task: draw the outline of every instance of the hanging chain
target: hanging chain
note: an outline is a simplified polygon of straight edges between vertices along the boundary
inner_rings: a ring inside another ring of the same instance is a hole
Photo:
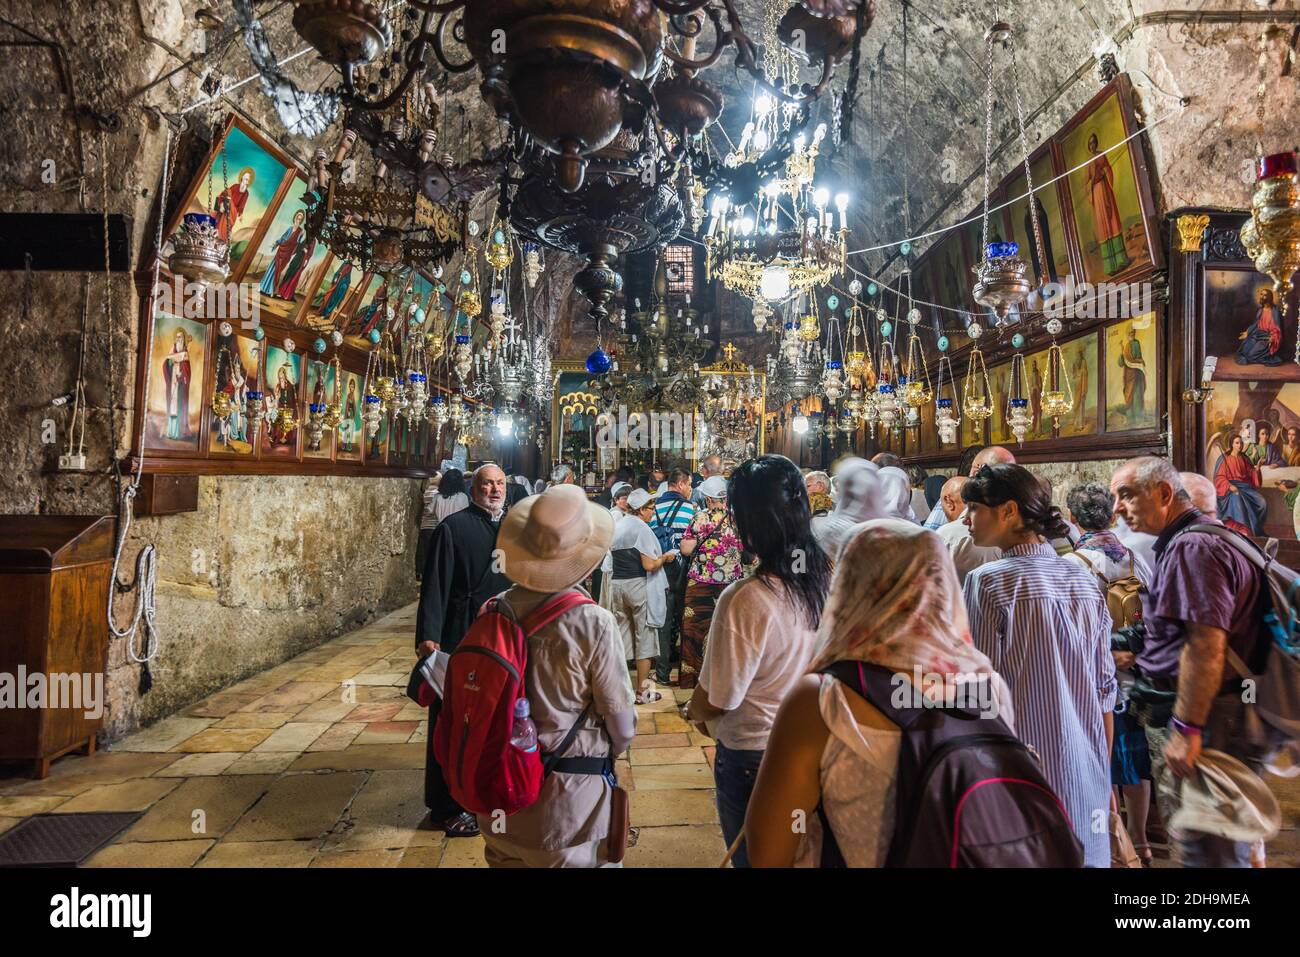
[[[985,258],[989,240],[989,212],[990,172],[992,145],[993,104],[994,100],[993,87],[994,34],[990,31],[986,46],[986,97],[985,122],[984,167],[983,176],[984,194],[982,220],[982,239],[980,253],[981,262]]]
[[[1259,135],[1256,146],[1256,155],[1263,155],[1263,141],[1265,130],[1265,99],[1267,90],[1268,46],[1269,31],[1266,27],[1259,37],[1258,46],[1258,84],[1256,90],[1256,117],[1258,125]]]
[[[1035,248],[1041,257],[1046,255],[1041,236],[1041,230],[1037,208],[1037,202],[1034,192],[1025,117],[1018,77],[1017,59],[1014,38],[1009,37],[1007,43],[1010,55],[1012,85],[1019,129],[1019,137],[1023,154],[1029,205]],[[1047,275],[1047,264],[1043,263],[1043,273]]]
[[[905,110],[904,115],[904,150],[902,162],[903,170],[904,216],[905,234],[911,235],[909,166],[911,123]],[[909,15],[910,3],[905,0],[902,6],[903,28],[902,51],[902,103],[908,103],[908,57],[909,35]]]

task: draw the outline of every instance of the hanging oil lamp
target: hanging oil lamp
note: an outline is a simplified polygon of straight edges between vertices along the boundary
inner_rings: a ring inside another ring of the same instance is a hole
[[[1074,398],[1067,374],[1064,366],[1062,352],[1055,338],[1063,328],[1060,320],[1053,318],[1047,324],[1047,331],[1054,337],[1048,352],[1043,376],[1041,401],[1042,415],[1052,417],[1053,432],[1059,429],[1060,418],[1072,411]]]
[[[978,426],[992,415],[993,410],[990,398],[991,392],[984,356],[978,346],[978,340],[982,333],[982,327],[973,321],[967,328],[967,334],[973,339],[966,379],[964,385],[962,410],[965,416],[973,420]]]
[[[1004,42],[1011,55],[1011,86],[1017,113],[1019,137],[1023,154],[1027,189],[1033,196],[1033,184],[1023,108],[1020,95],[1011,25],[1001,21],[992,25],[986,34],[986,82],[983,216],[982,221],[981,261],[971,268],[977,278],[972,291],[975,301],[991,310],[999,321],[1005,320],[1010,311],[1028,299],[1032,286],[1027,276],[1028,264],[1019,255],[1019,244],[1012,242],[991,242],[989,201],[992,148],[994,90],[994,50],[996,42]],[[1029,206],[1034,241],[1039,249],[1043,249],[1036,203],[1030,201]]]
[[[1300,267],[1300,177],[1297,152],[1285,152],[1259,158],[1256,163],[1257,179],[1252,195],[1250,219],[1241,227],[1240,238],[1258,271],[1272,278],[1275,302],[1285,318],[1292,277]],[[1300,353],[1300,339],[1296,350]]]
[[[245,396],[244,415],[251,427],[252,436],[256,437],[265,418],[265,412],[264,393],[256,390],[248,390]]]
[[[1018,352],[1012,357],[1010,375],[1011,382],[1007,402],[1006,421],[1016,439],[1018,445],[1022,445],[1034,423],[1034,419],[1027,395],[1029,391],[1024,356]]]
[[[956,392],[956,382],[950,359],[947,354],[948,344],[947,336],[940,336],[938,346],[941,354],[938,362],[936,378],[936,424],[941,444],[954,444],[957,440],[960,423],[960,407]],[[945,393],[945,382],[947,389]]]
[[[313,402],[308,405],[308,415],[304,427],[304,432],[308,444],[308,448],[314,451],[320,449],[325,429],[324,417],[327,404]]]
[[[339,427],[343,419],[342,394],[342,382],[343,376],[340,363],[336,352],[330,363],[333,373],[334,387],[331,399],[325,406],[323,413],[323,423],[325,428],[332,431]]]
[[[895,428],[900,420],[900,406],[896,383],[897,378],[892,343],[886,338],[882,339],[879,377],[877,386],[876,408],[878,421],[883,428]]]
[[[182,223],[172,238],[173,251],[168,260],[168,267],[172,274],[203,286],[225,282],[229,273],[229,231],[234,218],[227,220],[231,203],[227,171],[225,142],[223,138],[220,153],[223,182],[223,189],[217,198],[223,209],[217,210],[213,205],[211,171],[207,178],[207,212],[184,214]],[[214,139],[221,133],[214,121],[213,133]]]
[[[533,241],[523,243],[524,256],[523,275],[529,288],[534,288],[544,271],[540,245]]]
[[[903,398],[908,406],[918,409],[932,400],[933,392],[922,345],[916,330],[921,317],[918,309],[912,308],[908,314],[909,333],[906,374]]]
[[[225,420],[234,409],[234,403],[231,394],[219,388],[214,388],[211,403],[212,412],[216,419]],[[227,369],[233,369],[233,359],[227,346],[223,344],[217,354],[216,369],[220,370],[223,355],[227,364]],[[232,330],[230,324],[222,322],[220,330],[222,336],[229,336]]]
[[[430,401],[430,419],[436,430],[435,443],[440,443],[441,433],[449,418],[449,411],[446,399],[443,395],[439,394],[433,396]]]

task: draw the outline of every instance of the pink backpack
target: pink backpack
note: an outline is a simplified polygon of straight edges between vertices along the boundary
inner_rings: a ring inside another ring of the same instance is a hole
[[[568,610],[594,602],[586,595],[570,590],[545,602],[521,623],[501,599],[490,599],[484,606],[448,661],[443,703],[433,734],[434,752],[453,798],[468,811],[489,816],[499,810],[510,815],[537,802],[546,770],[541,749],[525,753],[510,744],[516,700],[525,696],[524,678],[527,661],[527,637]],[[562,754],[585,717],[586,710],[549,760]]]

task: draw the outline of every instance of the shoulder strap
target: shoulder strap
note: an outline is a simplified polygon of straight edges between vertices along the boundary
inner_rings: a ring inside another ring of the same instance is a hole
[[[819,671],[831,675],[863,698],[903,731],[908,731],[913,723],[926,713],[926,709],[909,707],[898,708],[893,705],[893,690],[896,686],[895,672],[882,666],[854,660],[843,660],[832,663]]]
[[[1199,532],[1211,534],[1226,542],[1249,560],[1260,570],[1265,570],[1276,552],[1277,544],[1276,539],[1269,539],[1266,548],[1262,549],[1251,539],[1223,525],[1197,522],[1187,526],[1178,533],[1175,538],[1189,532]]]
[[[557,748],[553,751],[544,753],[542,757],[543,775],[549,774],[555,764],[567,751],[587,717],[591,709],[590,702],[583,710],[576,721],[570,728]]]
[[[673,523],[682,506],[686,503],[683,499],[675,502],[666,519],[659,523],[665,528],[672,531]]]
[[[588,604],[595,604],[589,597],[575,590],[569,590],[549,599],[527,616],[520,624],[526,635],[531,635],[538,630],[572,608]]]

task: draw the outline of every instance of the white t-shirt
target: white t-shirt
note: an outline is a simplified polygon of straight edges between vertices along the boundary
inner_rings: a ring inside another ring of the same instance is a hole
[[[749,577],[729,585],[718,598],[698,680],[707,693],[709,703],[727,713],[709,725],[710,734],[732,750],[764,750],[778,709],[794,682],[806,673],[814,651],[817,629],[808,627],[795,600],[779,581]]]

